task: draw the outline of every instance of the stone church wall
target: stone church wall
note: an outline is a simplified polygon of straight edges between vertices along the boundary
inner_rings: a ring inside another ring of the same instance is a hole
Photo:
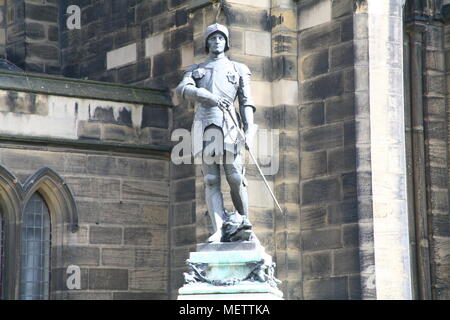
[[[39,2],[28,0],[5,0],[0,2],[0,40],[1,56],[26,71],[53,74],[61,74],[60,51],[59,40],[59,8],[58,1],[47,0]]]
[[[67,77],[164,89],[172,100],[173,109],[160,101],[142,101],[137,87],[128,98],[117,98],[128,90],[118,86],[106,91],[94,90],[81,97],[35,88],[28,90],[0,85],[0,122],[8,124],[0,128],[0,162],[22,180],[43,166],[49,166],[60,174],[73,188],[80,210],[80,231],[68,240],[68,257],[78,258],[83,271],[83,291],[66,293],[67,298],[176,298],[178,288],[182,285],[186,259],[197,243],[205,241],[210,230],[206,210],[202,175],[199,168],[192,165],[176,166],[170,162],[170,134],[177,128],[190,129],[194,109],[177,101],[173,91],[186,67],[205,60],[203,30],[217,19],[217,7],[206,0],[135,0],[131,1],[87,0],[58,1],[0,0],[0,53],[26,71],[61,74]],[[373,182],[383,191],[382,181],[372,179],[372,151],[376,152],[370,121],[380,130],[391,132],[372,118],[377,86],[368,82],[377,75],[371,68],[377,61],[369,58],[369,43],[376,44],[369,36],[367,2],[358,0],[228,0],[217,21],[230,27],[231,39],[230,58],[248,65],[252,71],[252,88],[256,103],[255,122],[263,129],[278,130],[280,170],[267,178],[285,212],[278,212],[265,189],[254,166],[247,166],[250,196],[250,212],[255,231],[268,253],[275,257],[285,299],[376,299],[374,239],[374,212],[388,212],[373,206]],[[408,226],[398,226],[404,236],[408,231],[411,257],[413,297],[447,299],[449,294],[448,145],[448,23],[449,1],[444,1],[444,10],[433,17],[438,1],[407,1],[406,6],[418,5],[413,16],[421,22],[419,28],[409,29],[409,19],[404,26],[405,120],[408,183],[401,180],[401,192],[408,191]],[[386,71],[401,60],[398,49],[401,32],[400,0],[387,1],[382,16],[395,16],[386,23],[384,50],[395,44],[391,59],[381,67]],[[69,30],[65,25],[69,3],[81,7],[81,29]],[[421,58],[413,60],[411,45],[416,45]],[[227,184],[223,183],[225,202],[230,203]],[[86,83],[86,87],[99,88],[100,84]],[[379,31],[372,15],[372,30]],[[415,66],[422,80],[412,74]],[[397,252],[393,249],[390,258],[395,259]],[[398,120],[390,128],[398,128]]]
[[[448,183],[449,179],[448,172],[449,165],[448,160],[448,81],[447,76],[449,68],[448,51],[449,46],[448,33],[449,13],[450,5],[445,0],[443,8],[428,8],[424,6],[422,11],[409,2],[405,10],[405,44],[405,65],[407,69],[405,78],[408,85],[406,93],[406,104],[407,132],[411,132],[409,138],[411,142],[410,151],[411,159],[410,174],[411,180],[410,207],[414,211],[415,233],[416,271],[418,275],[417,288],[417,297],[428,299],[449,299],[449,289],[450,269],[448,263],[450,220],[449,216]],[[431,14],[437,17],[432,22],[424,23],[423,17]],[[416,8],[415,17],[409,10]]]
[[[299,75],[300,95],[299,118],[300,150],[300,241],[302,253],[303,296],[306,299],[360,299],[358,219],[356,179],[355,116],[355,89],[353,7],[352,1],[323,1],[299,7],[300,30],[298,39],[299,51]],[[313,23],[302,26],[308,16]],[[312,16],[324,18],[315,20]]]
[[[48,167],[59,175],[73,193],[78,211],[78,230],[66,236],[61,244],[52,244],[52,256],[57,256],[57,250],[62,250],[62,262],[52,261],[51,277],[57,280],[51,289],[52,296],[64,299],[167,299],[169,295],[168,289],[169,267],[169,152],[167,139],[169,127],[170,101],[161,93],[123,87],[113,87],[99,83],[76,81],[76,90],[68,90],[69,79],[30,77],[26,83],[29,87],[18,85],[0,90],[1,103],[0,112],[0,164],[16,176],[21,184],[39,170]],[[68,290],[66,283],[67,276],[66,271],[70,264],[81,268],[81,289]]]

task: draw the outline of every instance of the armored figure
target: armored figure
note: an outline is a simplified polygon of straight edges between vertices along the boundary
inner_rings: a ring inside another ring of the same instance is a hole
[[[222,237],[222,226],[227,217],[227,213],[224,208],[223,198],[220,188],[220,162],[205,161],[205,157],[218,157],[222,160],[227,181],[230,186],[232,201],[236,211],[242,216],[244,225],[251,225],[248,219],[248,199],[243,159],[244,145],[250,146],[256,129],[253,123],[253,115],[255,108],[250,92],[250,70],[243,64],[231,61],[226,57],[225,53],[230,47],[229,30],[224,26],[216,23],[207,28],[205,34],[205,45],[206,51],[209,55],[207,61],[190,67],[186,70],[183,79],[176,89],[180,99],[188,100],[195,105],[195,115],[192,127],[192,151],[194,158],[202,158],[202,170],[204,177],[207,207],[214,231],[208,242],[220,242]],[[235,124],[239,124],[245,133],[245,142],[242,138]],[[217,142],[222,142],[220,148],[209,148],[209,143]],[[221,139],[215,139],[208,142],[204,137],[216,137],[219,132]],[[234,104],[236,97],[239,103],[239,113],[235,110]]]

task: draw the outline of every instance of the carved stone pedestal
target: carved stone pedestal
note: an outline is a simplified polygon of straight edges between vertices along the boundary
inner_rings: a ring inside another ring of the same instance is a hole
[[[282,299],[283,294],[276,286],[281,282],[274,277],[275,265],[272,261],[272,257],[266,253],[263,247],[253,242],[232,242],[228,243],[202,244],[197,245],[197,252],[190,252],[190,257],[187,261],[189,272],[184,274],[185,278],[185,285],[179,289],[179,295],[178,300],[266,300]]]

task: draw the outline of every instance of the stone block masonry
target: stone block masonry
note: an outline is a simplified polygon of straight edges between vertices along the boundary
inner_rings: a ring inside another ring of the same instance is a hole
[[[429,297],[440,299],[449,298],[448,267],[448,125],[447,121],[448,42],[448,8],[433,18],[434,4],[450,5],[447,1],[406,1],[405,9],[415,13],[402,19],[401,0],[356,1],[352,0],[228,0],[217,21],[229,27],[231,38],[230,59],[249,65],[257,110],[254,118],[261,129],[279,129],[280,172],[268,179],[287,214],[279,214],[261,191],[251,197],[251,219],[262,243],[278,264],[276,277],[282,279],[285,299],[359,299]],[[172,92],[187,67],[205,60],[203,30],[216,20],[216,8],[201,0],[81,1],[81,30],[68,30],[65,26],[65,9],[71,1],[0,1],[0,53],[25,70],[164,89],[172,96],[173,109],[159,99],[140,99],[142,93],[135,86],[128,91],[119,85],[105,92],[98,83],[89,82],[88,95],[72,81],[66,81],[68,88],[29,76],[30,88],[24,81],[4,74],[0,78],[0,141],[8,141],[9,147],[2,148],[0,160],[12,166],[22,180],[45,163],[62,174],[74,189],[83,219],[80,231],[67,237],[67,257],[81,256],[83,292],[66,294],[66,298],[176,298],[189,252],[206,239],[209,231],[202,177],[199,167],[168,165],[169,136],[174,128],[190,129],[194,108],[178,102]],[[254,166],[248,166],[249,191],[263,189]],[[418,28],[408,29],[413,19],[420,19]],[[402,27],[407,33],[402,51]],[[106,282],[102,289],[93,276]],[[225,184],[225,202],[231,203]],[[404,103],[407,108],[404,117],[400,109]],[[117,276],[117,283],[107,280]]]
[[[7,12],[6,1],[2,1],[4,2],[0,2],[0,56],[4,58],[6,57],[6,40],[7,32],[6,34],[7,28],[7,21],[6,23],[7,16]]]
[[[300,233],[299,240],[301,248],[302,294],[303,299],[360,299],[360,276],[357,201],[357,194],[355,181],[356,167],[355,141],[351,133],[355,123],[355,99],[353,45],[353,4],[348,1],[331,1],[326,0],[300,5],[298,14],[299,24],[298,45],[299,111],[300,183]]]
[[[403,66],[394,59],[390,58],[389,52],[395,47],[395,51],[402,52],[403,41],[401,28],[402,22],[402,15],[401,11],[386,13],[381,9],[387,6],[400,8],[403,2],[399,0],[387,0],[368,3],[369,50],[370,64],[370,92],[376,93],[370,95],[370,123],[372,171],[373,216],[374,232],[374,246],[377,294],[378,299],[412,299],[411,261],[409,243],[408,214],[406,175],[406,156],[404,126],[403,77]]]
[[[137,48],[136,44],[130,44],[130,45],[107,52],[107,68],[108,70],[126,65],[135,63],[137,58]]]
[[[13,173],[21,183],[42,168],[50,168],[60,176],[71,191],[75,199],[78,219],[78,231],[73,233],[67,232],[60,243],[52,243],[52,257],[61,256],[58,260],[52,260],[51,277],[56,280],[52,282],[51,297],[62,299],[169,299],[169,242],[170,172],[168,140],[170,101],[162,92],[121,86],[114,86],[92,82],[74,81],[62,78],[29,76],[26,85],[1,90],[2,107],[0,111],[0,165]],[[66,269],[70,264],[81,268],[81,290],[69,290],[66,285]],[[63,91],[75,83],[78,89],[75,93]],[[151,138],[158,131],[158,141]],[[158,110],[156,117],[152,112],[152,107]],[[29,86],[40,89],[30,92]],[[58,233],[54,224],[52,234]]]
[[[62,72],[67,76],[112,82],[125,83],[157,88],[173,89],[179,81],[183,69],[204,58],[202,34],[205,27],[214,22],[215,11],[210,7],[187,12],[191,1],[174,1],[146,0],[126,5],[104,0],[80,5],[82,10],[82,30],[61,30]],[[252,3],[232,0],[230,21],[224,23],[231,25],[232,41],[231,58],[249,65],[253,73],[255,96],[258,101],[258,106],[265,107],[272,104],[272,37],[270,31],[270,2]],[[183,252],[196,243],[195,236],[195,227],[196,221],[192,219],[192,209],[184,213],[185,218],[179,218],[179,206],[191,207],[195,204],[194,179],[194,168],[186,169],[174,167],[170,170],[176,176],[171,184],[173,199],[173,207],[178,213],[172,217],[176,223],[173,227],[171,239],[173,246],[173,252]],[[135,135],[132,126],[110,122],[100,129],[98,123],[84,122],[77,127],[86,139],[103,139],[104,132],[114,140]],[[297,90],[292,77],[296,77],[292,56],[282,60],[280,55],[279,64],[283,66],[283,71],[277,73],[288,76],[281,82],[277,83],[276,90]],[[168,118],[176,128],[191,121],[192,111],[180,106]],[[172,255],[174,275],[169,279],[174,292],[181,286],[175,273],[181,274],[185,267],[183,260]],[[158,131],[152,126],[149,138],[151,142],[167,138],[164,127]],[[284,95],[275,96],[277,105],[296,104],[296,96],[290,94],[283,100]],[[162,114],[158,112],[149,112],[149,123],[155,118],[160,119]],[[102,112],[97,114],[105,119],[112,119],[111,112]],[[127,58],[115,63],[122,52]],[[207,231],[197,227],[197,234],[200,235]],[[201,212],[201,205],[197,205],[197,213]],[[284,42],[277,38],[277,42],[282,46]],[[267,233],[267,241],[272,237]],[[285,10],[286,17],[289,10]],[[264,99],[267,94],[270,98]]]
[[[44,1],[39,4],[31,0],[20,0],[18,1],[6,1],[2,2],[1,6],[3,14],[1,20],[0,34],[6,35],[1,42],[1,46],[7,50],[2,51],[4,57],[26,71],[53,74],[61,74],[61,68],[59,34],[59,4],[53,1]]]
[[[179,79],[177,71],[182,64],[186,66],[187,53],[186,46],[192,43],[192,31],[188,24],[188,20],[186,8],[188,1],[174,1],[150,0],[128,3],[121,1],[112,2],[105,0],[80,4],[82,23],[81,30],[68,30],[64,28],[61,32],[62,56],[62,71],[65,76],[80,78],[88,77],[90,79],[158,88],[162,88],[168,83],[174,83]]]
[[[411,89],[406,96],[406,117],[411,123],[406,132],[410,142],[411,156],[407,159],[413,163],[413,167],[409,170],[414,178],[414,195],[410,197],[414,204],[411,209],[417,240],[414,252],[417,256],[417,269],[418,279],[415,285],[415,296],[421,299],[448,299],[450,290],[448,280],[450,270],[444,253],[448,248],[447,244],[450,235],[448,227],[448,175],[444,175],[443,171],[448,171],[448,101],[448,89],[445,85],[449,68],[448,59],[444,58],[448,55],[448,3],[444,1],[445,21],[436,20],[429,25],[424,25],[417,21],[406,26],[407,33],[405,39],[407,53],[405,62],[405,70],[410,76],[405,85],[410,85]],[[420,71],[420,77],[416,76]]]

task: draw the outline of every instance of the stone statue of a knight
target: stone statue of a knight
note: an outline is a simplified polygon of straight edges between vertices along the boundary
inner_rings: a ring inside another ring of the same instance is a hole
[[[181,82],[177,88],[177,93],[182,100],[187,100],[195,105],[195,115],[192,127],[192,151],[195,159],[202,158],[202,170],[204,177],[207,207],[214,231],[208,242],[223,242],[222,225],[229,215],[225,210],[221,188],[220,164],[223,164],[225,175],[231,190],[231,196],[234,207],[243,225],[251,225],[248,219],[248,207],[247,182],[244,175],[244,144],[250,147],[257,127],[253,123],[253,115],[255,108],[250,91],[250,79],[251,73],[248,67],[243,64],[230,61],[224,53],[230,49],[229,30],[224,26],[216,23],[207,28],[205,34],[205,46],[208,57],[207,61],[192,66],[187,69]],[[245,135],[245,143],[236,128],[235,123],[239,124]],[[219,158],[223,161],[206,161],[205,157]],[[233,105],[237,99],[239,106],[239,110]],[[217,133],[220,133],[220,139],[217,139]],[[221,142],[211,147],[211,143],[217,143]],[[215,137],[209,141],[207,137]]]

